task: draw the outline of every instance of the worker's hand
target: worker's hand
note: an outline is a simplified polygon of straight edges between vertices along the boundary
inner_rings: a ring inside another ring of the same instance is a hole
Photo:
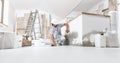
[[[66,33],[70,32],[67,28]]]

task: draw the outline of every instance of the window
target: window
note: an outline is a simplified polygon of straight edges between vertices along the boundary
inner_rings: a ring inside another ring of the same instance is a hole
[[[3,24],[8,25],[8,11],[9,9],[8,4],[9,6],[8,0],[4,0],[4,11],[3,20]]]
[[[0,23],[7,25],[8,23],[8,7],[9,5],[8,0],[0,0]]]
[[[2,14],[3,10],[3,2],[4,1],[0,0],[0,23],[2,23],[3,19],[2,21],[3,16],[3,12]]]

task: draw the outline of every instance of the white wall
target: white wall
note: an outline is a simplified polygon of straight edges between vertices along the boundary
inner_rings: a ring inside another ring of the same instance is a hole
[[[8,17],[9,15],[8,19],[8,23],[9,31],[14,32],[15,30],[16,19],[15,8],[10,4],[9,3],[9,8]]]
[[[5,40],[3,41],[4,45],[3,43],[4,48],[13,48],[15,45],[15,32],[14,34],[15,30],[16,18],[15,11],[14,7],[9,3],[8,5],[8,9],[6,11],[6,15],[8,15],[4,17],[6,21],[6,23],[7,25],[0,24],[0,32],[5,32],[5,38],[4,36]],[[2,37],[1,39],[3,39]],[[11,39],[12,39],[12,40],[11,41]]]
[[[83,14],[83,24],[82,22],[83,28],[83,35],[93,31],[101,31],[101,32],[105,30],[107,28],[109,31],[110,29],[110,17],[99,16],[95,15],[87,15]]]
[[[119,17],[118,15],[118,24],[117,22],[118,26],[118,35],[119,45],[120,43],[120,9],[118,12]]]
[[[119,45],[120,43],[120,5],[118,5],[118,24],[117,22],[118,26],[118,35]],[[120,0],[117,0],[118,4],[120,3]]]

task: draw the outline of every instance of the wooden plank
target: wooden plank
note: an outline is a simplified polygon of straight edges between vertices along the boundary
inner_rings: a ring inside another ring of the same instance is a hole
[[[82,13],[78,15],[78,16],[73,19],[69,21],[69,23],[73,21],[81,15],[83,14],[90,15],[100,16],[107,17],[111,17],[108,15],[98,14],[85,12],[82,12]]]
[[[17,30],[26,30],[26,28],[17,28]]]
[[[82,14],[93,15],[98,16],[109,17],[111,17],[109,15],[105,15],[101,14],[90,13],[82,12]]]

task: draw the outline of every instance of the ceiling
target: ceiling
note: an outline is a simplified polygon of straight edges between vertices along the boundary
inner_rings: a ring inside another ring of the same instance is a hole
[[[88,11],[98,3],[104,0],[93,0],[95,1],[91,0],[82,0],[71,12],[66,16],[69,17],[73,17],[73,18],[81,14],[81,12],[87,12]]]
[[[92,7],[97,3],[101,1],[102,0],[93,0],[95,1],[91,0],[10,0],[10,2],[14,7],[16,10],[29,10],[36,9],[47,12],[51,13],[62,18],[63,18],[72,13],[73,12],[75,12],[86,11]]]
[[[93,7],[98,3],[104,0],[93,0],[95,1],[91,0],[82,0],[79,4],[74,10],[75,11],[87,11]]]

